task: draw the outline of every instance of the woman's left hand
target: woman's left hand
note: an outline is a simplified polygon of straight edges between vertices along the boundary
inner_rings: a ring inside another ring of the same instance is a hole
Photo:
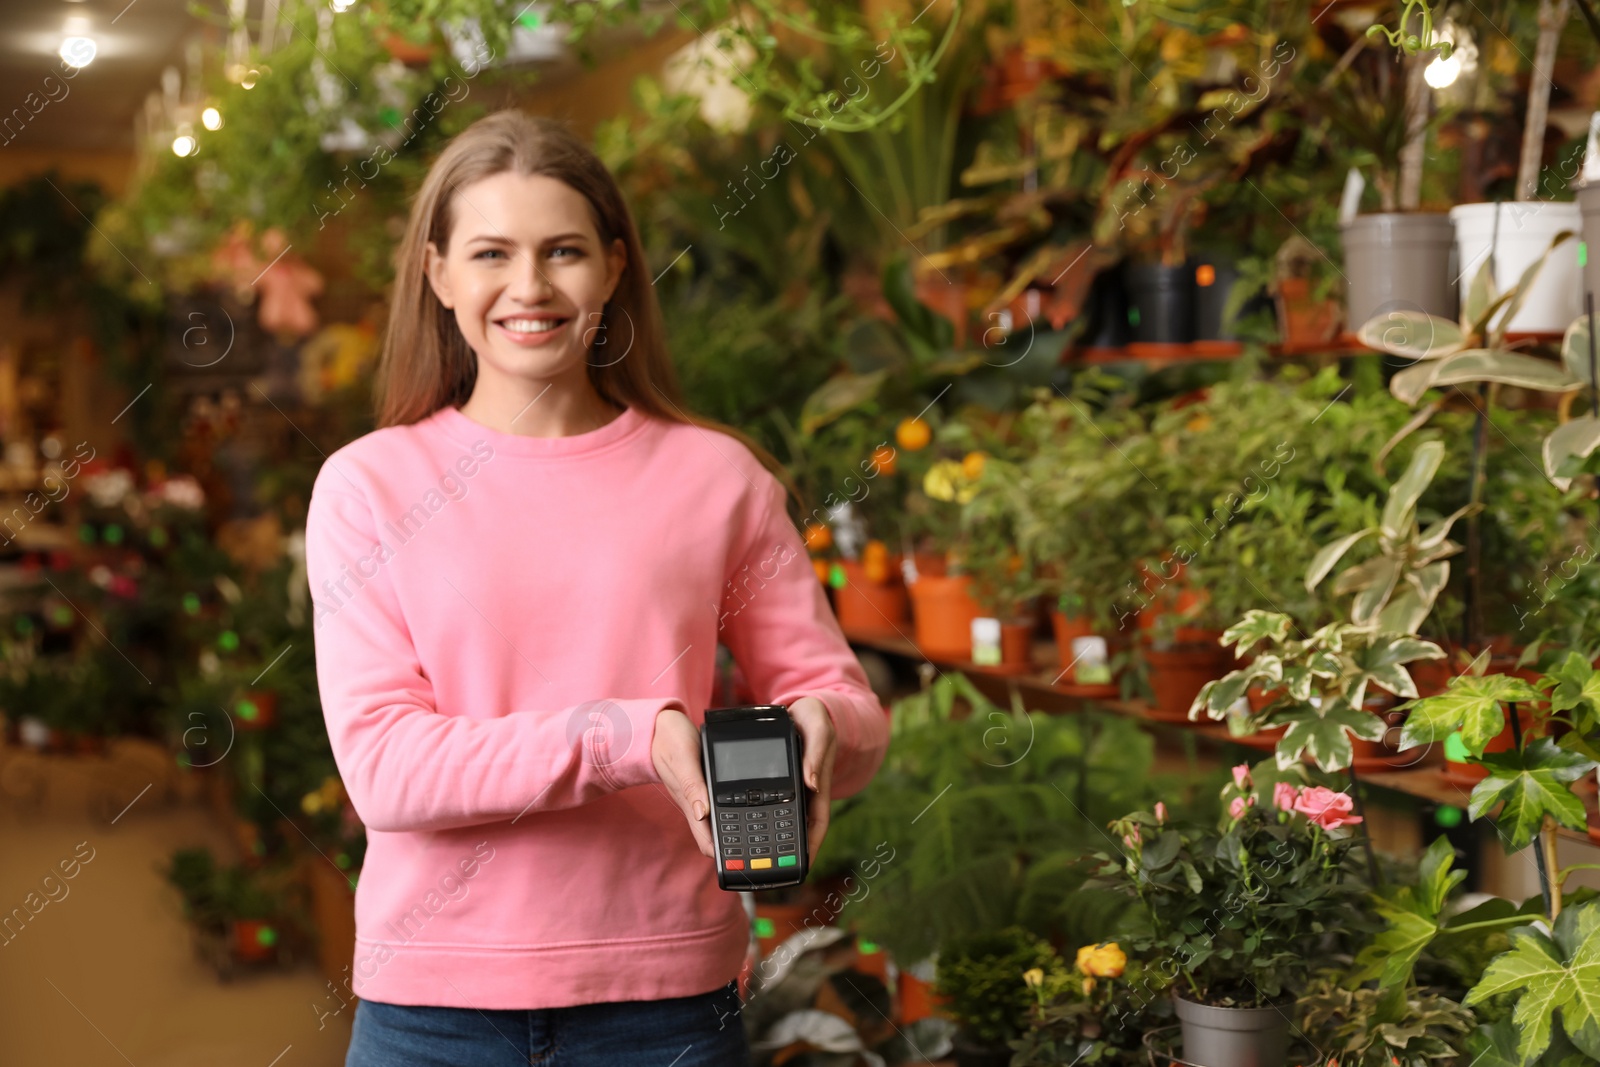
[[[831,806],[831,782],[836,753],[836,736],[831,717],[824,703],[816,697],[803,697],[793,702],[788,710],[804,742],[802,773],[805,783],[812,792],[807,811],[808,861],[813,862],[828,829]]]

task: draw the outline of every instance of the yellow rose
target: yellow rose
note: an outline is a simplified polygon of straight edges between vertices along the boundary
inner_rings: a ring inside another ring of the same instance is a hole
[[[1044,973],[1042,969],[1036,967],[1028,970],[1023,973],[1024,983],[1031,988],[1037,988],[1042,985],[1044,978]]]
[[[1077,969],[1085,975],[1111,978],[1120,977],[1124,972],[1127,960],[1125,954],[1115,942],[1082,946],[1077,953],[1076,962]]]

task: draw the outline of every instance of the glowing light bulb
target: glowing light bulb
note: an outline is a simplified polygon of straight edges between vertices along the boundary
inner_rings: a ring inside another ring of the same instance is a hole
[[[96,56],[97,46],[93,38],[85,36],[68,36],[63,39],[59,52],[60,58],[71,66],[80,69],[90,64]]]
[[[1441,89],[1452,85],[1458,78],[1462,70],[1462,62],[1459,57],[1452,55],[1447,59],[1436,58],[1424,69],[1424,79],[1428,85],[1436,89]]]
[[[215,107],[207,107],[202,111],[201,118],[202,123],[206,129],[214,131],[222,127],[223,123],[222,117],[219,110]]]

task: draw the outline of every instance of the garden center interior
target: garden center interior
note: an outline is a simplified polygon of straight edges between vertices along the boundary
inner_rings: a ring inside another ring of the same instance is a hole
[[[306,565],[312,491],[329,456],[379,427],[373,404],[408,214],[435,159],[473,122],[507,108],[565,123],[614,175],[631,215],[685,410],[741,432],[781,465],[796,552],[784,578],[727,574],[732,597],[805,573],[823,636],[846,643],[889,724],[883,764],[859,792],[833,798],[827,832],[800,885],[742,893],[749,947],[736,979],[751,1065],[1128,1065],[1216,1067],[1557,1067],[1600,1062],[1600,449],[1600,3],[1595,0],[611,0],[15,0],[0,28],[0,712],[0,1063],[309,1066],[345,1064],[358,1002],[350,977],[368,832],[335,763],[316,670],[320,599]],[[709,707],[772,703],[719,645]]]

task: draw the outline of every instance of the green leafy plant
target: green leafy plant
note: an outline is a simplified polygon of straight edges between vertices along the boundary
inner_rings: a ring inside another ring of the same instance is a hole
[[[1279,766],[1287,766],[1307,754],[1325,771],[1344,769],[1354,757],[1350,736],[1379,741],[1387,725],[1365,709],[1369,684],[1405,699],[1419,693],[1405,663],[1445,657],[1441,647],[1414,636],[1449,577],[1448,557],[1460,549],[1447,538],[1452,525],[1469,506],[1422,529],[1416,507],[1444,457],[1443,445],[1429,441],[1418,447],[1407,469],[1391,489],[1379,523],[1329,542],[1311,561],[1305,577],[1306,588],[1315,589],[1359,542],[1376,537],[1378,554],[1345,569],[1333,583],[1336,594],[1353,593],[1349,623],[1329,623],[1308,637],[1299,636],[1293,620],[1284,614],[1252,610],[1222,637],[1241,658],[1259,643],[1265,646],[1248,665],[1204,686],[1189,710],[1191,719],[1203,712],[1216,720],[1229,716],[1253,686],[1276,694],[1264,708],[1236,718],[1235,730],[1249,733],[1266,727],[1288,726],[1276,747]]]
[[[1036,933],[1079,943],[1102,937],[1126,904],[1112,893],[1082,889],[1090,872],[1080,861],[1101,837],[1101,827],[1119,812],[1148,801],[1153,748],[1149,736],[1126,718],[1094,715],[1055,716],[1026,712],[1018,701],[1008,709],[992,703],[962,675],[949,672],[924,691],[894,703],[890,751],[882,770],[862,792],[839,803],[817,863],[818,873],[845,872],[887,842],[894,857],[860,895],[844,906],[840,918],[905,962],[921,960],[955,938],[1020,925]]]
[[[1442,1061],[1453,1062],[1459,1056],[1476,1017],[1461,1004],[1438,993],[1415,991],[1399,986],[1384,989],[1346,988],[1329,979],[1320,980],[1299,1004],[1300,1026],[1315,1043],[1350,1067],[1429,1067]]]
[[[952,940],[940,950],[936,987],[941,996],[948,998],[946,1008],[970,1041],[985,1048],[1003,1048],[1025,1031],[1033,995],[1024,977],[1028,971],[1061,970],[1061,960],[1049,942],[1015,926],[992,932],[974,934]]]

